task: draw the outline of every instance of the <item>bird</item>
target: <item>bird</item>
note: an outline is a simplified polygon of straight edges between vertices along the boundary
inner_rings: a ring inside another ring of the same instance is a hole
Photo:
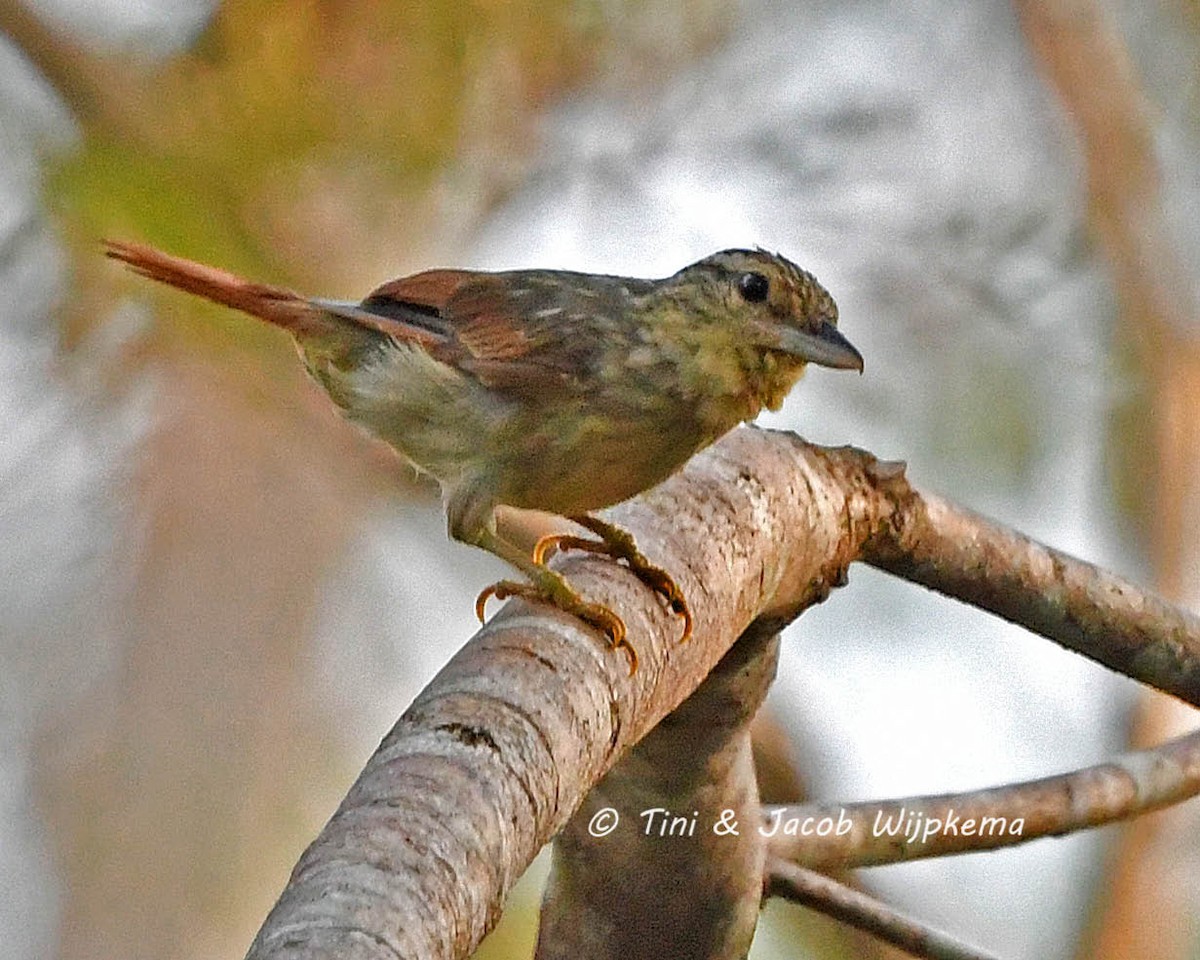
[[[639,659],[621,618],[606,606],[586,600],[546,559],[554,550],[581,549],[622,560],[684,620],[682,640],[693,631],[690,607],[671,576],[640,552],[631,534],[594,513],[647,490],[677,472],[692,456],[764,409],[777,410],[808,364],[863,371],[863,357],[838,329],[837,303],[812,274],[780,255],[759,248],[722,250],[657,280],[546,269],[509,270],[431,269],[384,283],[358,302],[307,297],[136,243],[109,240],[105,254],[144,276],[279,326],[293,335],[306,370],[344,414],[440,484],[450,538],[494,553],[526,576],[526,581],[502,580],[480,593],[475,609],[482,623],[488,599],[515,596],[550,603],[603,632],[611,649],[624,651],[635,673]],[[542,538],[529,554],[497,533],[496,512],[500,506],[549,512],[575,521],[599,539],[558,534]]]

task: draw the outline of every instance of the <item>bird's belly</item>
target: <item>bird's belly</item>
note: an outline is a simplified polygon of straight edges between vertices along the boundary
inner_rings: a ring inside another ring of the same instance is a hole
[[[400,343],[381,352],[372,363],[361,363],[349,371],[310,364],[310,370],[346,415],[392,447],[420,470],[430,474],[445,487],[457,484],[462,477],[488,475],[495,460],[493,440],[512,419],[512,406],[457,370],[430,357],[424,350]]]
[[[623,501],[663,481],[720,434],[714,424],[736,425],[736,416],[697,416],[696,408],[654,391],[641,391],[633,402],[607,394],[513,399],[494,393],[478,382],[416,348],[400,345],[382,352],[373,363],[358,365],[349,373],[329,367],[310,369],[346,413],[450,490],[465,482],[481,484],[499,504],[569,515],[591,511]]]
[[[661,482],[682,467],[693,454],[716,438],[705,436],[692,424],[653,424],[649,431],[643,423],[610,423],[603,417],[563,424],[552,422],[526,435],[515,446],[519,456],[510,458],[500,477],[499,501],[508,505],[568,515],[586,512],[621,502]]]

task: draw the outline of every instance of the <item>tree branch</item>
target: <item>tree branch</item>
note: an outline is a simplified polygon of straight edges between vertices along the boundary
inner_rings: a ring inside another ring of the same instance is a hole
[[[512,601],[459,652],[399,719],[324,830],[304,855],[250,950],[251,958],[445,958],[466,956],[495,922],[509,889],[540,848],[566,825],[595,783],[699,685],[753,621],[767,635],[827,596],[853,559],[864,558],[1005,614],[1104,662],[1132,663],[1141,678],[1158,677],[1166,690],[1196,696],[1189,679],[1200,675],[1200,631],[1192,620],[1117,579],[910,489],[898,468],[852,448],[817,448],[792,435],[742,428],[725,437],[660,486],[608,512],[609,518],[634,533],[647,556],[670,571],[692,606],[696,629],[691,642],[676,644],[678,623],[629,571],[602,558],[570,556],[555,562],[585,594],[622,613],[642,666],[631,678],[623,654],[608,651],[581,622],[551,609]],[[693,752],[679,748],[673,761],[697,775],[724,747],[722,737]],[[1156,651],[1169,641],[1174,670],[1148,672],[1135,642]],[[717,886],[708,907],[719,913],[741,908]],[[979,580],[984,571],[1000,579],[1015,598],[1000,597]],[[1120,657],[1112,656],[1112,635],[1129,633]],[[1098,617],[1079,607],[1089,597],[1102,608]],[[974,547],[949,539],[957,534],[977,539]],[[1054,602],[1041,597],[1046,588],[1057,591]]]
[[[706,452],[664,485],[610,512],[610,517],[636,533],[644,552],[670,570],[691,604],[697,631],[689,643],[677,645],[678,622],[631,573],[603,559],[570,556],[559,566],[583,592],[620,610],[640,655],[641,669],[630,678],[623,653],[605,651],[597,636],[575,619],[544,607],[510,601],[442,670],[391,730],[332,819],[304,855],[250,950],[250,957],[446,958],[467,956],[497,918],[505,895],[539,849],[566,824],[589,790],[625,752],[696,688],[757,614],[783,622],[826,595],[854,553],[843,519],[867,511],[848,502],[869,490],[861,456],[832,456],[789,436],[740,429]]]
[[[1099,765],[1060,775],[987,789],[948,794],[869,802],[803,804],[778,808],[767,817],[771,856],[819,870],[867,867],[947,855],[997,849],[1123,820],[1188,799],[1200,792],[1200,735],[1197,731],[1154,749],[1126,754]],[[799,825],[827,820],[848,825],[842,835],[799,834]],[[1019,833],[1009,829],[1017,818],[1022,821]],[[798,827],[790,834],[783,832],[789,821]]]
[[[1200,620],[1155,595],[1089,563],[1043,545],[1023,535],[935,497],[916,493],[901,476],[890,482],[884,492],[895,506],[886,530],[866,543],[859,559],[888,572],[996,614],[1129,677],[1200,707]]]
[[[911,919],[873,897],[824,875],[781,860],[774,860],[769,863],[766,887],[767,895],[784,899],[803,905],[869,933],[917,957],[929,960],[994,960],[994,955],[982,952],[946,934]]]
[[[553,865],[543,902],[536,960],[656,960],[673,957],[740,960],[748,953],[760,913],[766,841],[758,827],[761,818],[749,727],[774,678],[779,644],[778,634],[751,628],[688,699],[643,739],[587,795],[582,806],[555,841]]]

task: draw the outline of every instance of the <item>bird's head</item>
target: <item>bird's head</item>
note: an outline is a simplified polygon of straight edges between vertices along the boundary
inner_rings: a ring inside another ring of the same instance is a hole
[[[731,321],[745,344],[802,365],[809,362],[829,367],[862,371],[863,359],[860,353],[837,329],[838,312],[835,301],[814,276],[780,255],[761,250],[730,249],[714,254],[687,267],[671,278],[715,303],[720,308],[713,312]]]

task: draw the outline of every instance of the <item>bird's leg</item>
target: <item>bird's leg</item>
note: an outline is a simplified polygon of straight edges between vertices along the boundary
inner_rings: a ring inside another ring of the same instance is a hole
[[[692,616],[685,598],[669,573],[651,562],[640,550],[630,532],[595,516],[585,514],[568,517],[574,522],[596,534],[601,540],[593,540],[566,534],[554,534],[541,538],[534,547],[532,559],[535,564],[543,564],[547,554],[559,549],[576,549],[609,556],[626,562],[631,570],[644,583],[663,597],[672,611],[684,619],[684,627],[680,642],[686,641],[692,635]]]
[[[499,601],[516,595],[530,600],[547,602],[577,617],[606,635],[610,648],[624,650],[629,658],[631,674],[637,671],[638,661],[637,650],[628,642],[625,625],[620,617],[605,606],[586,601],[562,575],[542,564],[535,563],[519,549],[489,530],[484,530],[475,542],[476,545],[505,559],[528,577],[530,583],[508,580],[502,580],[485,588],[476,599],[476,613],[482,623],[484,619],[487,600],[494,597]]]
[[[629,658],[631,675],[638,667],[637,653],[626,637],[626,627],[620,617],[603,605],[587,602],[562,575],[550,569],[540,560],[533,560],[519,548],[498,535],[495,530],[494,504],[489,501],[480,503],[468,493],[462,496],[454,495],[448,502],[449,533],[454,539],[477,546],[501,558],[516,568],[529,579],[530,583],[508,580],[502,580],[484,589],[476,600],[476,614],[483,623],[487,600],[492,597],[501,600],[514,596],[536,601],[547,602],[597,628],[605,635],[611,648],[624,650]]]

